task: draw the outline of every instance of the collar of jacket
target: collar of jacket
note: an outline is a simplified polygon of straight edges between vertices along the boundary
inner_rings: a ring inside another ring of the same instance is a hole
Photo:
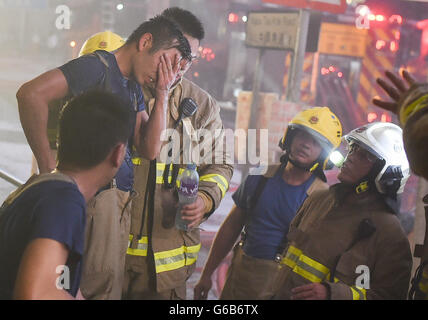
[[[328,185],[324,182],[317,176],[315,176],[315,179],[311,185],[307,190],[306,192],[308,196],[312,194],[315,191],[322,189],[328,189]],[[281,164],[276,164],[278,165],[272,165],[268,166],[266,173],[265,172],[264,177],[270,178],[274,176],[281,166]]]
[[[181,79],[170,89],[168,97],[168,109],[172,118],[177,121],[179,117],[179,112],[178,108],[180,104],[182,89],[182,79]],[[155,101],[155,89],[147,86],[143,86],[142,88],[144,99],[146,102],[146,110],[149,115],[153,109]]]
[[[354,198],[352,202],[355,207],[362,208],[366,207],[370,207],[370,209],[384,208],[387,210],[389,210],[385,204],[380,194],[374,194],[369,191],[368,190],[368,194],[358,198]],[[350,186],[343,183],[337,183],[329,188],[334,192],[335,200],[336,205],[346,205],[345,198],[350,194],[354,194],[354,187]]]

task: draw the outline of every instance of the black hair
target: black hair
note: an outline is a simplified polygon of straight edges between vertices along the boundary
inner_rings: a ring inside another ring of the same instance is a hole
[[[164,10],[161,14],[162,16],[166,17],[176,23],[184,34],[187,34],[194,38],[198,39],[200,42],[204,38],[205,34],[204,28],[202,23],[194,14],[187,10],[177,7],[172,7]]]
[[[67,166],[76,169],[89,169],[101,163],[118,143],[126,143],[132,134],[135,123],[135,112],[118,96],[105,91],[94,90],[82,94],[69,101],[64,107],[61,112],[59,122],[58,147],[58,156],[59,167]]]
[[[191,59],[191,51],[189,43],[180,30],[178,25],[174,22],[161,15],[157,15],[149,20],[144,22],[136,29],[132,33],[127,40],[125,44],[138,43],[141,38],[144,34],[149,33],[152,35],[152,47],[149,53],[152,53],[165,48],[177,48],[184,59]]]

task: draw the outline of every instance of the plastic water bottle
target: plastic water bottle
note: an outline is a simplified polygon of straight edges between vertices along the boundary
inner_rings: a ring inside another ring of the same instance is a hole
[[[182,219],[181,210],[184,205],[190,204],[196,201],[197,197],[199,180],[199,176],[195,164],[188,164],[186,169],[183,172],[180,179],[180,185],[178,189],[179,205],[176,215],[175,220],[175,224],[176,228],[180,230],[187,231],[189,221]]]

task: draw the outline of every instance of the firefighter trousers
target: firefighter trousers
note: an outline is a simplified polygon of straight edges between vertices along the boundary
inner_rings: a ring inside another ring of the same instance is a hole
[[[272,298],[274,294],[275,282],[278,276],[280,268],[279,264],[273,260],[255,258],[245,254],[241,244],[237,244],[234,249],[234,255],[228,271],[225,284],[220,297],[220,300],[267,300]]]
[[[125,259],[129,236],[130,226],[130,218],[131,202],[135,195],[135,192],[124,192],[114,187],[101,192],[88,202],[87,206],[85,236],[85,244],[82,275],[80,288],[83,295],[86,299],[105,300],[117,300],[121,299],[122,290],[125,266]]]
[[[148,257],[126,255],[126,267],[122,299],[131,300],[186,300],[186,285],[176,288],[159,292],[156,290],[156,274],[153,260]]]

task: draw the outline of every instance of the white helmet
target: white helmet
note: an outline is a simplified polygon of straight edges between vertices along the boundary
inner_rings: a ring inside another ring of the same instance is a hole
[[[401,128],[395,124],[383,122],[374,122],[353,130],[343,138],[350,144],[356,143],[374,155],[379,159],[383,161],[383,166],[375,178],[375,184],[377,189],[381,194],[385,194],[394,197],[398,194],[402,193],[405,185],[410,175],[409,165],[404,148]]]

